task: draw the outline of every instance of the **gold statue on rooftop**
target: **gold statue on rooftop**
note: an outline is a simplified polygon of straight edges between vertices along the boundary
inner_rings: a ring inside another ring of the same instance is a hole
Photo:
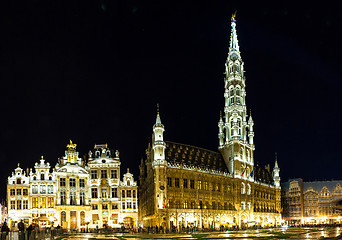
[[[77,145],[78,144],[74,144],[71,139],[70,142],[67,146],[68,150],[75,150]]]

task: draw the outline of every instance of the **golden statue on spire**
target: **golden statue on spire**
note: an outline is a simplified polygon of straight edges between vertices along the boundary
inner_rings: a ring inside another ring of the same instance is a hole
[[[232,22],[235,21],[236,13],[238,11],[234,11],[236,12],[232,14],[231,20]]]
[[[75,150],[77,145],[78,144],[74,144],[71,139],[70,142],[67,146],[68,150]]]

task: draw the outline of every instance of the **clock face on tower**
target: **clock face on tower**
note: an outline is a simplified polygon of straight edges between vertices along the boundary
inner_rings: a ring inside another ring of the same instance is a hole
[[[233,62],[234,61],[238,59],[238,54],[234,52],[230,54],[230,58]]]

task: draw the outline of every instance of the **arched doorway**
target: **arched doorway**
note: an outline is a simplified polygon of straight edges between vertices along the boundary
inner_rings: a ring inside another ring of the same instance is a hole
[[[124,227],[127,228],[133,228],[134,226],[134,222],[135,222],[133,218],[131,217],[127,217],[123,218]]]

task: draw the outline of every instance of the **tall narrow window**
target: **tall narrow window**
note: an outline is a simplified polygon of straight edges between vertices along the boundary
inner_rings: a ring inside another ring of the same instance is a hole
[[[91,179],[97,179],[97,170],[91,170]]]
[[[179,178],[175,178],[175,187],[178,188],[179,188]]]
[[[61,205],[66,205],[66,192],[65,191],[61,191],[60,195],[61,193]]]
[[[75,192],[71,192],[70,195],[70,205],[76,205],[76,193]]]
[[[53,208],[54,206],[54,198],[52,197],[48,197],[48,208]]]
[[[23,200],[23,209],[28,209],[28,200]]]
[[[107,170],[101,170],[101,178],[103,179],[107,178]]]
[[[111,177],[112,179],[116,179],[117,177],[117,170],[116,169],[112,169],[111,172]]]
[[[130,198],[131,196],[131,190],[127,190],[126,192],[127,194],[127,198]]]
[[[65,187],[66,185],[66,179],[64,178],[60,178],[60,187]]]
[[[40,208],[46,208],[46,198],[45,197],[41,197],[40,200]]]
[[[91,188],[91,194],[93,199],[96,198],[98,198],[98,192],[97,188]]]
[[[76,187],[76,179],[74,178],[70,178],[69,181],[70,187]]]
[[[183,188],[188,188],[188,179],[183,179]]]
[[[169,177],[167,177],[167,185],[168,187],[172,187],[172,179]]]
[[[48,185],[48,194],[53,194],[53,185]]]
[[[13,200],[11,200],[10,203],[10,207],[11,209],[15,209],[15,204],[17,203]]]
[[[21,200],[17,200],[17,210],[21,210],[22,208],[22,201]]]
[[[85,205],[85,193],[84,192],[80,192],[80,205]]]
[[[85,213],[83,210],[80,214],[80,224],[81,226],[85,226]]]
[[[32,208],[38,208],[38,199],[39,198],[36,197],[32,198]]]
[[[118,196],[117,192],[117,188],[112,188],[111,197],[113,198],[117,198]]]
[[[85,186],[85,179],[79,179],[79,186],[80,188],[84,188]]]
[[[46,186],[45,185],[41,185],[40,188],[40,193],[42,194],[46,194]]]

